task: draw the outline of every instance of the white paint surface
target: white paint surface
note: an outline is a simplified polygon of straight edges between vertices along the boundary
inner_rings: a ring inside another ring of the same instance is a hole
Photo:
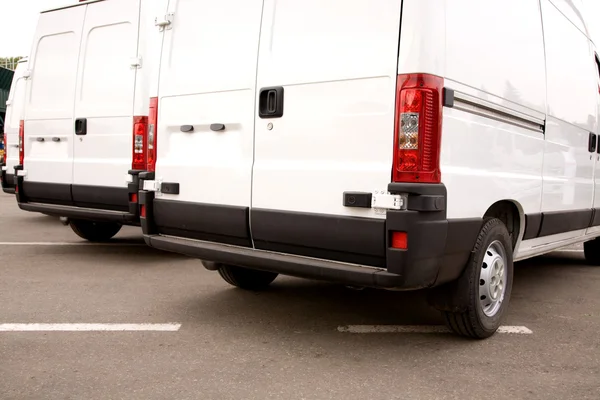
[[[35,323],[8,323],[6,324],[0,324],[0,332],[44,332],[51,331],[74,332],[112,331],[148,331],[171,332],[177,331],[181,328],[181,324],[176,323],[158,324],[113,324],[91,323],[69,323],[57,324]]]
[[[338,326],[337,331],[344,333],[357,333],[361,334],[370,333],[450,333],[451,331],[444,326],[440,325],[361,325],[350,325],[346,326]],[[497,332],[500,333],[525,334],[532,334],[533,332],[525,326],[501,326]]]

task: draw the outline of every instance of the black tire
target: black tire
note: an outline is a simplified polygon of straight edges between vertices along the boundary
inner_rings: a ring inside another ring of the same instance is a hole
[[[600,266],[600,237],[595,239],[584,243],[584,252],[585,258],[588,264],[596,266]]]
[[[109,240],[115,236],[119,232],[123,225],[117,223],[88,221],[84,220],[70,220],[70,225],[72,229],[78,236],[91,242],[104,242]]]
[[[512,246],[510,236],[504,223],[498,219],[492,218],[485,220],[482,228],[477,238],[473,252],[461,277],[453,283],[454,287],[449,293],[463,295],[463,304],[455,310],[449,311],[442,311],[447,325],[455,333],[462,336],[478,339],[484,339],[493,335],[499,327],[503,316],[508,307],[512,289],[513,277],[513,267]],[[504,295],[503,300],[498,303],[497,309],[492,316],[486,315],[480,296],[480,284],[485,281],[482,277],[482,270],[489,268],[484,263],[484,258],[493,254],[488,251],[492,244],[497,248],[504,247],[504,273],[503,277]]]
[[[236,266],[222,264],[219,267],[218,271],[221,277],[228,283],[234,286],[247,290],[257,291],[266,289],[276,278],[279,275],[276,273],[254,270]]]

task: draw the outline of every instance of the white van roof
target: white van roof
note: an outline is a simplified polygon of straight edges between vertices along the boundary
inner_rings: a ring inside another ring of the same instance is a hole
[[[58,7],[42,11],[41,13],[47,13],[57,11],[59,10],[71,8],[98,2],[104,1],[106,0],[89,0],[87,1],[81,1],[77,3]]]

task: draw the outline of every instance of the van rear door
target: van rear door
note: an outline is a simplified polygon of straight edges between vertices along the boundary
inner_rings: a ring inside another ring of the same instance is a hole
[[[274,111],[278,102],[282,107],[280,115],[264,115],[256,118],[251,220],[252,234],[256,248],[320,257],[336,258],[351,249],[357,254],[350,258],[374,265],[382,263],[385,256],[385,221],[370,208],[351,208],[343,206],[343,193],[347,191],[369,192],[386,191],[391,178],[401,5],[401,0],[352,1],[292,0],[265,0],[260,43],[257,88],[260,94],[258,110]]]
[[[241,245],[250,245],[248,218],[251,196],[251,176],[253,157],[256,67],[263,0],[170,0],[168,13],[173,13],[173,23],[166,27],[163,42],[159,89],[156,180],[162,182],[162,193],[158,193],[154,205],[155,224],[160,233]]]
[[[24,165],[27,175],[23,187],[31,201],[41,200],[46,202],[62,204],[71,204],[71,186],[73,175],[73,149],[74,133],[73,126],[74,104],[80,44],[86,6],[78,6],[54,12],[41,13],[36,33],[35,33],[29,67],[32,73],[27,85],[25,120],[24,129]]]
[[[133,131],[134,122],[133,117],[134,97],[138,59],[138,37],[140,13],[140,0],[122,0],[88,3],[82,37],[80,63],[77,81],[77,94],[75,102],[75,133],[73,179],[72,195],[75,205],[83,207],[101,202],[103,206],[117,208],[122,205],[127,212],[128,198],[126,176],[132,165]]]

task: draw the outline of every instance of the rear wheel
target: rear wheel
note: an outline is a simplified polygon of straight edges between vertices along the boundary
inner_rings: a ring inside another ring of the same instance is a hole
[[[513,272],[512,246],[509,234],[503,222],[498,219],[493,218],[485,220],[466,268],[459,280],[453,283],[454,287],[449,293],[464,295],[462,303],[456,310],[443,312],[447,324],[451,330],[462,336],[480,339],[492,336],[500,326],[501,320],[507,308],[512,290]]]
[[[590,265],[600,266],[600,237],[595,239],[584,243],[584,253],[587,263],[592,264]]]
[[[102,242],[107,241],[114,237],[119,232],[123,225],[116,223],[102,222],[98,222],[82,220],[70,220],[70,226],[75,233],[82,238],[92,242]]]
[[[264,290],[275,280],[278,274],[269,272],[254,270],[236,266],[223,264],[219,266],[218,272],[223,279],[230,284],[237,287],[248,290]]]

